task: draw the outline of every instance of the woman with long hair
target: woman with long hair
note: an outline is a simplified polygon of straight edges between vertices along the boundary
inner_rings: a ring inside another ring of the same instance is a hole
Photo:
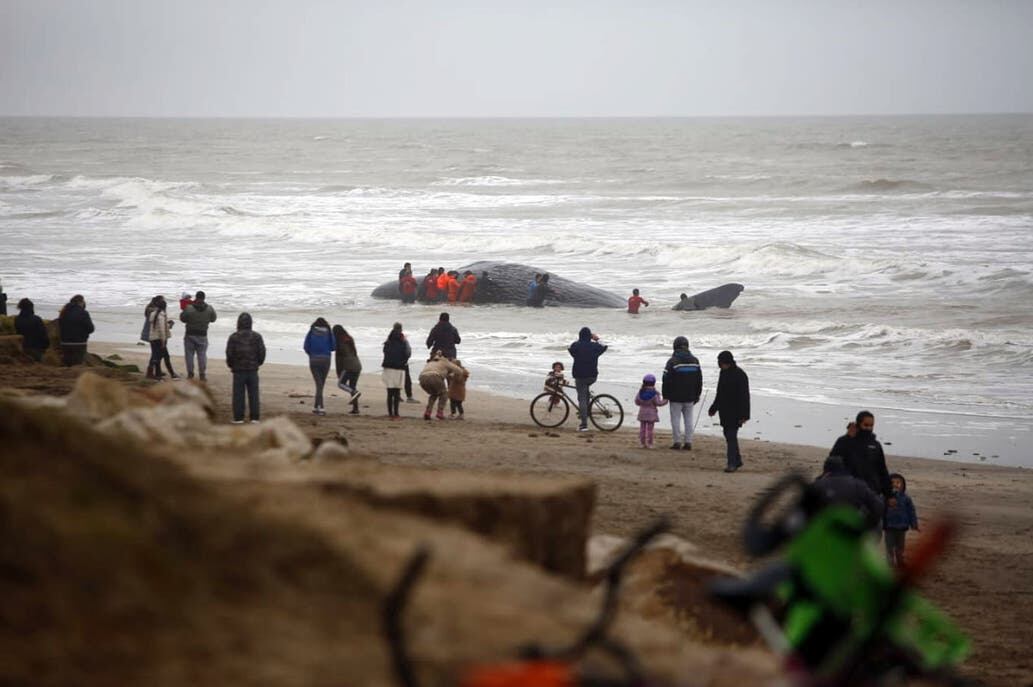
[[[403,333],[401,323],[395,323],[383,345],[382,378],[387,391],[388,416],[394,420],[400,417],[399,408],[401,401],[401,392],[405,379],[405,370],[412,352],[410,346]]]
[[[321,416],[325,415],[323,391],[326,379],[330,369],[331,355],[336,349],[335,340],[328,322],[320,316],[312,324],[303,344],[304,351],[309,355],[310,368],[315,384],[315,392],[313,413]]]
[[[359,414],[358,400],[361,395],[357,388],[357,384],[362,368],[361,362],[358,357],[354,340],[341,325],[334,325],[333,332],[336,345],[335,360],[335,366],[339,385],[343,389],[350,390],[352,407],[351,414]]]

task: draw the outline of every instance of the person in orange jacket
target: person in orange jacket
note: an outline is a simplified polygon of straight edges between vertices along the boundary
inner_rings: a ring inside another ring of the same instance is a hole
[[[446,272],[444,267],[438,267],[438,276],[436,284],[438,291],[438,297],[439,301],[447,300],[449,274]]]
[[[477,279],[471,271],[465,271],[461,285],[459,295],[459,302],[464,303],[472,302],[475,292],[477,284]]]
[[[447,286],[448,290],[448,302],[453,305],[457,302],[460,289],[460,283],[457,277],[459,272],[451,271],[448,274]]]

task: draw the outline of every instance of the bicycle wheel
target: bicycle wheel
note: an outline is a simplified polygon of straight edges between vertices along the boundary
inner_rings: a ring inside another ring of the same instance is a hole
[[[616,398],[608,394],[600,394],[593,397],[591,401],[589,417],[593,425],[601,431],[615,431],[622,425],[624,414],[622,407]]]
[[[564,397],[555,395],[549,392],[543,392],[533,399],[530,405],[530,413],[533,420],[538,426],[552,428],[557,427],[567,420],[570,410],[569,404]]]

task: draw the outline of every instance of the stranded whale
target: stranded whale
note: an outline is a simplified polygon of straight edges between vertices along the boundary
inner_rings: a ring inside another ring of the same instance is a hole
[[[713,307],[728,308],[744,289],[743,285],[735,283],[730,283],[698,293],[690,297],[682,293],[682,299],[671,309],[684,311],[701,310]]]
[[[528,297],[528,286],[536,273],[549,274],[545,305],[561,305],[571,307],[625,307],[626,299],[601,289],[567,279],[541,269],[517,263],[494,261],[479,261],[456,269],[461,274],[469,269],[477,278],[478,282],[473,302],[484,304],[504,304],[525,305]],[[379,285],[371,294],[374,298],[391,299],[400,299],[397,280]],[[426,274],[415,274],[419,283]]]

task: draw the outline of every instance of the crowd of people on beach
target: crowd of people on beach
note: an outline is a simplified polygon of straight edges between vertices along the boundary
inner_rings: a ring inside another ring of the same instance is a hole
[[[882,446],[874,435],[874,414],[862,410],[833,446],[816,483],[830,501],[851,504],[883,530],[887,556],[893,565],[902,565],[906,532],[918,528],[917,514],[903,475],[888,471]],[[685,336],[677,336],[659,382],[653,373],[645,374],[634,399],[639,425],[639,446],[652,450],[661,407],[668,406],[672,430],[672,450],[692,451],[695,406],[705,399],[702,369]],[[444,420],[447,400],[452,420],[465,418],[466,383],[471,373],[457,357],[462,338],[447,312],[442,313],[424,341],[429,354],[416,378],[427,397],[423,418]],[[310,326],[302,344],[315,385],[312,413],[325,416],[325,386],[333,360],[338,387],[347,393],[351,414],[360,414],[358,383],[363,368],[353,338],[341,324],[332,325],[320,316]],[[242,312],[226,344],[225,358],[232,375],[232,424],[261,421],[259,371],[266,359],[266,347],[248,312]],[[737,432],[750,418],[749,378],[726,349],[718,354],[719,379],[707,415],[718,417],[726,443],[726,474],[738,471],[743,465]],[[383,342],[381,368],[389,419],[399,420],[403,391],[407,403],[420,403],[414,398],[410,362],[414,352],[401,323],[395,322]],[[193,295],[182,293],[177,320],[185,325],[183,343],[188,379],[207,381],[208,328],[218,317],[202,290]],[[571,373],[577,393],[579,432],[587,432],[592,388],[599,376],[599,358],[609,349],[589,327],[583,327],[567,351],[573,360]],[[175,322],[169,317],[165,297],[157,294],[146,305],[140,338],[151,346],[146,376],[156,381],[163,381],[162,363],[172,379],[180,378],[173,370],[168,344]],[[74,295],[61,309],[57,319],[61,360],[66,367],[84,363],[88,339],[95,329],[83,295]],[[478,281],[474,275],[436,268],[416,290],[415,298],[445,298],[450,302],[470,302]],[[22,298],[14,322],[26,355],[39,362],[51,345],[47,329],[30,299]],[[545,389],[557,395],[566,384],[564,363],[554,362],[545,380]],[[527,286],[529,303],[548,291],[548,275],[539,275]],[[400,291],[410,291],[414,280],[408,262],[399,275]],[[648,305],[636,289],[629,301],[629,313]]]

